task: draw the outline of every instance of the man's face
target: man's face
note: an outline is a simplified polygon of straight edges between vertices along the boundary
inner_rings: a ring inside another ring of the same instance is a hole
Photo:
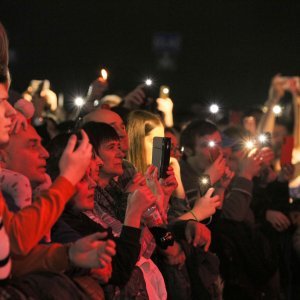
[[[6,167],[11,170],[18,172],[26,176],[30,181],[33,187],[45,181],[46,165],[46,160],[49,156],[48,152],[45,149],[41,144],[41,139],[34,128],[29,125],[26,131],[21,129],[17,135],[12,135],[9,143],[6,149],[5,148],[7,157],[6,162]]]
[[[201,136],[203,137],[196,136],[195,139],[194,153],[188,158],[190,161],[192,163],[200,170],[206,169],[208,166],[212,164],[214,158],[212,152],[213,154],[214,149],[217,149],[218,153],[222,155],[222,150],[221,145],[222,139],[220,133],[217,131],[209,135]],[[214,142],[214,148],[209,147],[210,143],[210,142]]]
[[[107,124],[113,127],[116,131],[119,136],[120,140],[121,149],[126,156],[128,149],[128,137],[125,126],[123,121],[118,114],[106,109],[98,109],[90,114],[86,117],[86,121],[102,122]]]
[[[100,145],[98,149],[99,156],[103,162],[103,166],[100,169],[100,177],[103,176],[107,178],[113,178],[113,177],[122,175],[123,173],[122,160],[123,162],[124,155],[121,149],[120,143],[121,142],[117,140],[113,140],[111,141],[105,142]]]
[[[7,85],[3,84],[0,84],[0,146],[6,144],[9,140],[9,133],[11,129],[12,120],[16,113],[14,109],[7,100],[8,98],[8,89]]]

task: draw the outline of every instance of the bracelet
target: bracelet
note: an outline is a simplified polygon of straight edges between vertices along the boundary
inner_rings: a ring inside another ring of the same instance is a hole
[[[189,211],[197,222],[199,222],[198,218],[196,216],[192,210]]]

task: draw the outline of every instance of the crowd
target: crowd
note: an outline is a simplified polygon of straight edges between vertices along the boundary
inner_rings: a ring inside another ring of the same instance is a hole
[[[139,85],[125,96],[107,95],[108,81],[105,74],[93,81],[80,108],[70,114],[57,101],[56,95],[50,88],[48,81],[38,82],[34,81],[22,95],[10,90],[11,79],[9,71],[8,40],[4,27],[0,24],[0,294],[0,299],[179,299],[253,300],[264,299],[300,299],[300,216],[297,157],[300,144],[300,78],[277,75],[272,79],[268,99],[263,110],[245,111],[238,121],[227,118],[212,121],[204,111],[201,116],[194,114],[186,122],[177,122],[167,87],[163,87],[159,99],[154,98],[146,84]],[[153,140],[158,137],[169,137],[171,149],[164,176],[159,176],[160,171],[153,163]],[[287,92],[291,95],[293,102],[293,128],[276,116],[274,109]]]

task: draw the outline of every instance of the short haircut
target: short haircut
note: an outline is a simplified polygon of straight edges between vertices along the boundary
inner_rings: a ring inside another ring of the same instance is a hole
[[[213,123],[209,121],[205,120],[197,120],[193,121],[182,131],[180,139],[180,145],[191,149],[194,150],[196,137],[203,137],[203,136],[212,134],[218,130],[217,126]]]
[[[86,132],[93,147],[95,152],[99,155],[98,150],[99,146],[106,142],[113,141],[119,141],[120,139],[115,129],[111,126],[105,123],[99,122],[88,122],[83,125],[82,129]]]

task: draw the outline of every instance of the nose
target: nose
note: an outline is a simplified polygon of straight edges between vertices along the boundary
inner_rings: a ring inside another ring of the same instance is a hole
[[[96,183],[91,176],[88,175],[87,177],[88,185],[89,189],[93,189],[96,188],[97,184]]]
[[[96,164],[101,168],[104,164],[103,160],[97,155],[95,159],[96,160]]]
[[[12,118],[16,115],[16,111],[11,105],[8,101],[5,101],[6,106],[5,107],[5,116],[8,118]]]
[[[40,156],[43,158],[48,159],[49,157],[49,153],[42,145],[40,148]]]

